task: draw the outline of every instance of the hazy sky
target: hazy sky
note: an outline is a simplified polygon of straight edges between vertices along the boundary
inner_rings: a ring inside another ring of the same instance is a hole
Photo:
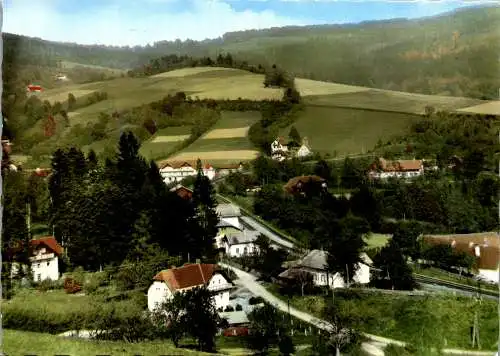
[[[3,0],[4,8],[4,16],[3,31],[51,40],[73,42],[84,44],[129,45],[143,45],[163,40],[216,38],[229,31],[265,28],[276,26],[355,22],[400,17],[412,18],[433,15],[477,3],[472,1],[449,1],[443,0],[406,2],[400,1],[354,1],[308,0]]]

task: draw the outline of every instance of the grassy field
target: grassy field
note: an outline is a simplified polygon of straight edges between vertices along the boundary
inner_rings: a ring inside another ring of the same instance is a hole
[[[48,334],[9,330],[3,330],[3,351],[9,355],[35,355],[42,356],[65,355],[93,356],[96,355],[121,355],[125,356],[134,355],[210,355],[207,353],[203,353],[185,349],[175,348],[172,343],[168,341],[146,342],[136,343],[101,341],[92,341],[72,339],[67,339],[57,336]]]
[[[212,162],[214,160],[222,160],[230,162],[237,162],[250,160],[256,157],[258,151],[254,148],[247,135],[249,127],[260,119],[260,112],[237,112],[223,111],[220,118],[212,128],[208,132],[193,143],[173,156],[168,158],[172,160],[195,160],[198,158]]]
[[[438,96],[432,96],[392,91],[387,91],[370,89],[361,91],[335,94],[336,95],[328,95],[312,96],[307,98],[306,102],[313,105],[324,106],[335,106],[351,108],[357,108],[384,111],[402,112],[406,113],[423,114],[427,105],[432,106],[437,110],[454,110],[485,102],[479,100],[460,97]]]
[[[190,134],[191,126],[180,126],[178,127],[170,127],[157,131],[154,136],[150,139],[142,143],[140,150],[140,154],[148,158],[167,156],[171,151],[173,149],[185,139],[189,138]]]
[[[424,338],[426,342],[445,342],[447,348],[454,348],[471,349],[470,336],[470,331],[474,318],[474,311],[478,310],[481,344],[482,350],[495,350],[498,345],[498,326],[497,303],[489,300],[483,300],[481,305],[475,304],[473,299],[469,298],[450,296],[432,296],[428,297],[395,295],[372,293],[354,294],[350,296],[341,291],[336,291],[335,299],[341,308],[348,308],[354,314],[362,317],[360,329],[365,332],[407,342],[417,346]],[[325,302],[325,296],[312,296],[300,297],[296,296],[291,299],[290,304],[300,310],[306,311],[322,318],[322,312]]]
[[[463,112],[472,113],[489,114],[496,115],[500,115],[500,101],[493,101],[473,106],[465,108],[462,108],[456,111]]]
[[[376,248],[383,247],[388,243],[391,237],[391,235],[382,234],[374,233],[370,233],[369,235],[365,237],[365,242],[366,242],[368,246],[367,247],[368,249],[372,248]]]
[[[372,111],[344,108],[307,106],[301,113],[294,125],[302,137],[307,137],[312,150],[322,153],[342,155],[358,153],[372,149],[377,143],[379,139],[386,139],[402,132],[409,127],[412,121],[418,119],[418,116],[410,114]],[[287,127],[280,132],[284,136],[288,135],[291,127]]]

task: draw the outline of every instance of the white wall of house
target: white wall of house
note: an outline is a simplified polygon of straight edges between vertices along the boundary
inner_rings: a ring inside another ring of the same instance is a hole
[[[172,167],[168,166],[160,169],[160,175],[162,176],[164,183],[169,184],[175,182],[179,182],[188,177],[192,176],[196,176],[197,172],[195,168],[189,166],[177,168]],[[203,174],[211,180],[215,177],[216,173],[214,167],[206,169],[203,169]]]
[[[172,294],[166,284],[166,283],[158,281],[154,281],[152,285],[149,287],[147,295],[148,297],[148,308],[150,312],[152,312],[161,305],[165,301],[172,297]]]
[[[221,274],[215,274],[209,282],[208,285],[208,289],[218,293],[212,298],[217,309],[221,307],[224,309],[229,303],[229,291],[232,286]],[[158,281],[154,281],[148,290],[148,310],[152,312],[163,303],[173,297],[172,293],[165,282]],[[190,287],[177,291],[178,294],[191,289],[194,287]]]
[[[499,269],[495,270],[493,270],[479,269],[478,274],[478,276],[488,281],[490,281],[498,284],[499,282]]]
[[[320,271],[311,269],[307,269],[303,269],[313,275],[313,282],[315,286],[327,286],[327,285],[331,288],[343,288],[346,286],[343,277],[339,274],[326,273],[326,271]],[[360,264],[353,279],[353,282],[363,284],[368,284],[370,281],[370,267],[364,264]]]
[[[58,256],[51,254],[54,256],[51,258],[43,258],[38,260],[32,261],[33,280],[37,282],[42,281],[47,279],[52,280],[58,280],[60,276],[59,271]]]
[[[311,151],[307,146],[303,145],[302,145],[297,152],[297,157],[301,158],[309,156],[312,152]]]
[[[229,256],[234,257],[240,257],[246,255],[251,254],[257,251],[257,247],[254,243],[250,242],[251,243],[237,244],[232,245],[226,247],[226,252]]]
[[[394,177],[397,178],[412,178],[420,176],[424,173],[423,169],[418,171],[400,172],[372,172],[372,177],[376,179],[386,179]]]

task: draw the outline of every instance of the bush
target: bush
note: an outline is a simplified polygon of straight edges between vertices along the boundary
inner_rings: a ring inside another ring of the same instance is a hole
[[[82,290],[81,286],[75,279],[68,277],[64,279],[64,288],[65,292],[69,294],[73,294],[81,291]]]
[[[35,282],[35,287],[40,291],[44,292],[49,290],[62,289],[64,288],[64,284],[62,280],[58,280],[54,281],[49,279],[47,279],[40,282],[36,283]]]
[[[261,297],[251,297],[249,300],[249,305],[254,305],[259,304],[264,302],[264,299]]]
[[[235,310],[238,311],[242,311],[243,309],[241,305],[239,304],[237,304]]]
[[[234,311],[234,308],[232,306],[228,305],[228,307],[227,305],[224,311],[226,312],[230,312]]]

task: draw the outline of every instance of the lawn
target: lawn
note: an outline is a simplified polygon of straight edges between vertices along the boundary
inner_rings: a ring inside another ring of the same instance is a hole
[[[306,99],[306,102],[313,105],[326,106],[335,106],[385,111],[421,114],[425,113],[425,107],[429,105],[438,110],[453,110],[481,103],[485,103],[480,100],[468,98],[443,96],[432,96],[392,91],[387,91],[373,89],[361,91],[344,93],[332,95],[311,96]]]
[[[420,118],[418,115],[342,108],[311,106],[306,106],[294,124],[302,137],[307,137],[312,150],[323,154],[340,155],[340,156],[364,152],[373,148],[380,139],[384,140],[401,133],[408,129],[413,120]],[[281,135],[288,136],[290,126],[281,131]]]
[[[389,241],[392,235],[373,233],[368,234],[370,235],[365,236],[365,239],[364,239],[368,246],[367,247],[368,249],[375,248],[380,248],[385,246]]]
[[[349,294],[341,291],[336,291],[335,298],[339,305],[350,309],[352,313],[363,317],[360,327],[361,331],[410,343],[415,345],[420,343],[422,337],[437,342],[446,340],[446,347],[467,349],[471,349],[470,336],[470,328],[473,324],[475,309],[478,313],[481,345],[483,350],[495,350],[498,345],[498,309],[496,301],[483,300],[481,304],[476,304],[472,298],[449,296],[407,296],[372,293]],[[298,309],[309,312],[318,317],[322,317],[322,311],[326,301],[324,296],[297,297],[291,299],[291,304]]]
[[[8,356],[19,355],[32,355],[43,356],[66,355],[90,356],[101,355],[111,355],[115,356],[120,355],[126,356],[133,355],[210,355],[206,353],[177,348],[169,341],[144,342],[136,343],[101,341],[93,341],[63,338],[58,336],[42,333],[9,330],[3,329],[3,350]]]
[[[190,137],[191,126],[184,126],[168,127],[158,131],[148,140],[142,143],[139,153],[148,159],[153,159],[166,157],[177,146]]]
[[[236,111],[221,111],[221,117],[213,127],[213,129],[230,129],[237,128],[246,127],[250,126],[256,122],[261,119],[261,113],[257,111],[242,111],[244,112]]]

